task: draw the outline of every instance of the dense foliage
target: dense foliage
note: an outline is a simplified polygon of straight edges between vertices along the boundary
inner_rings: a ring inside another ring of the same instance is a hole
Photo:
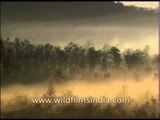
[[[110,71],[111,69],[120,70],[127,69],[125,70],[140,69],[151,70],[157,68],[157,55],[151,57],[148,52],[150,46],[146,46],[143,50],[136,49],[138,50],[126,49],[123,53],[116,47],[109,47],[106,45],[101,49],[97,50],[93,47],[87,44],[83,47],[77,44],[71,42],[66,46],[62,50],[60,47],[54,46],[50,44],[33,44],[26,40],[21,40],[17,38],[12,42],[8,37],[6,40],[0,39],[1,49],[1,75],[3,84],[19,82],[25,83],[34,82],[46,79],[49,77],[52,77],[52,79],[57,80],[66,78],[67,76],[71,77],[75,75],[75,74],[79,74],[83,72],[87,72],[91,73],[93,71],[97,71],[103,73]]]

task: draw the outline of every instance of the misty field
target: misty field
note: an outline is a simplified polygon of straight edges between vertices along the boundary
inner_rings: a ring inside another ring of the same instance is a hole
[[[125,82],[117,78],[117,80],[110,81],[102,80],[99,83],[97,80],[89,82],[88,83],[88,79],[82,81],[79,77],[78,79],[63,83],[55,83],[52,87],[48,85],[49,81],[45,81],[41,83],[28,85],[14,85],[6,87],[2,87],[1,102],[1,114],[3,118],[33,118],[92,118],[119,118],[119,117],[123,118],[127,117],[132,118],[153,118],[157,117],[157,109],[158,79],[151,79],[154,77],[151,75],[147,75],[147,77],[143,77],[143,81],[135,81],[128,79],[126,80],[129,82]],[[114,104],[55,104],[44,104],[40,103],[34,104],[32,102],[32,98],[35,98],[47,96],[47,98],[59,96],[72,96],[74,95],[82,97],[86,97],[95,96],[93,97],[105,96],[110,98],[115,97],[130,97],[130,103]]]
[[[142,50],[138,49],[127,49],[122,52],[117,47],[105,45],[102,49],[97,50],[88,42],[83,46],[71,42],[62,49],[62,48],[48,44],[33,44],[26,40],[20,40],[17,38],[13,41],[7,39],[5,40],[1,39],[1,73],[2,77],[1,82],[1,114],[2,118],[75,118],[129,118],[153,118],[157,117],[158,87],[158,56],[148,54],[149,46],[145,46]],[[71,96],[73,95],[83,97],[96,97],[105,96],[110,98],[119,97],[126,97],[130,98],[130,103],[124,104],[33,104],[31,99],[35,97],[46,97],[67,96]]]

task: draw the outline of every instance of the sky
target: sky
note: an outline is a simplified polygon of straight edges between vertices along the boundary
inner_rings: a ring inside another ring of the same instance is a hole
[[[158,2],[148,2],[150,1],[146,2],[135,2],[137,1],[133,2],[135,1],[131,2],[127,1],[129,2],[122,2],[126,5],[134,5],[139,7],[152,8],[157,8],[158,6]]]
[[[111,46],[115,46],[121,49],[122,51],[128,48],[137,49],[143,49],[146,45],[150,45],[150,53],[158,53],[158,15],[156,10],[145,10],[141,8],[133,8],[126,5],[134,5],[142,7],[155,8],[157,4],[154,2],[124,2],[125,6],[119,2],[119,4],[104,2],[47,2],[26,2],[28,3],[20,2],[3,2],[1,5],[1,37],[5,39],[5,38],[9,37],[11,40],[17,37],[21,39],[27,39],[34,43],[49,43],[53,45],[62,47],[66,46],[70,42],[78,43],[83,46],[86,42],[90,41],[95,48],[100,49],[105,45]]]

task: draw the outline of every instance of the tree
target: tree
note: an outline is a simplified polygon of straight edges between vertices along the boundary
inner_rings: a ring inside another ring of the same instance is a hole
[[[90,69],[94,69],[96,66],[96,65],[100,59],[98,58],[100,58],[98,50],[97,52],[94,47],[92,47],[88,49],[87,52],[87,56],[86,54],[87,58],[87,62]]]
[[[65,52],[67,56],[67,62],[68,66],[71,71],[78,70],[81,64],[82,67],[83,65],[82,66],[83,62],[82,63],[83,59],[84,55],[84,51],[81,46],[77,45],[79,44],[75,44],[71,42],[68,44],[69,45],[65,47]]]
[[[145,53],[139,50],[138,49],[134,51],[130,49],[129,49],[125,51],[124,54],[124,58],[128,68],[130,69],[133,68],[138,68],[143,65],[144,65],[144,64],[146,61],[146,57]]]
[[[109,51],[110,52],[108,53],[112,55],[113,63],[114,61],[114,66],[117,68],[119,68],[120,64],[122,61],[121,54],[119,49],[115,47],[111,47]]]

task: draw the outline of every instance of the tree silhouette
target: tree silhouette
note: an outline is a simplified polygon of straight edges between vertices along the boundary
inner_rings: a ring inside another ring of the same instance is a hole
[[[29,42],[31,41],[25,40],[21,40],[18,38],[12,41],[8,38],[5,40],[1,38],[0,42],[1,46],[1,64],[2,84],[6,84],[20,82],[24,83],[37,82],[52,77],[52,80],[62,80],[65,78],[71,77],[82,72],[86,72],[90,73],[92,71],[100,72],[105,73],[112,69],[115,70],[119,70],[120,66],[126,67],[131,70],[134,69],[138,70],[138,68],[143,68],[143,66],[149,67],[153,69],[153,68],[158,67],[158,55],[153,56],[149,56],[149,46],[147,46],[142,50],[136,49],[138,50],[127,49],[122,55],[118,47],[113,47],[106,45],[101,49],[97,50],[93,47],[89,46],[87,47],[85,46],[83,47],[75,43],[71,42],[66,46],[62,50],[59,46],[54,46],[48,43],[46,44],[33,44]]]

